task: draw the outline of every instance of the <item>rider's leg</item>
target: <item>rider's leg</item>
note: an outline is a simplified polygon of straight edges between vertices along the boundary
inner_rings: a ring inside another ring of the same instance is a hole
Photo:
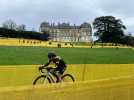
[[[61,80],[62,75],[59,71],[58,75],[59,79],[59,82],[61,82],[62,78]]]
[[[63,73],[64,73],[66,68],[62,67],[58,67],[57,69],[56,67],[53,73],[53,74],[56,78],[56,80],[57,78],[56,83],[61,82]]]
[[[64,68],[59,68],[61,69],[57,69],[58,74],[57,72],[58,78],[59,79],[58,82],[60,82],[62,81],[63,72],[64,74],[65,70]]]
[[[53,75],[56,79],[56,83],[60,82],[59,81],[59,76],[57,70],[55,69],[52,74],[53,74]]]

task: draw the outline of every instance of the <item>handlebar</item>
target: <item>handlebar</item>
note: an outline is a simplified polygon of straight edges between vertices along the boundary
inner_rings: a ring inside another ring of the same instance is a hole
[[[43,69],[48,69],[46,68],[45,68],[41,66],[40,65],[39,70],[42,74],[43,72],[44,74]]]
[[[42,73],[46,73],[42,70],[44,69],[48,71],[52,70],[50,69],[54,69],[56,68],[48,67],[41,67],[43,66],[39,67],[39,71]]]
[[[42,69],[39,69],[39,72],[44,73]]]

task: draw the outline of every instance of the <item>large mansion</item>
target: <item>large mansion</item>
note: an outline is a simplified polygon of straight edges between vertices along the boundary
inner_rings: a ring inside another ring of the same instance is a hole
[[[92,29],[90,24],[85,22],[86,23],[84,23],[79,26],[73,25],[68,24],[70,23],[59,23],[56,25],[55,23],[51,23],[51,24],[47,22],[43,22],[42,24],[41,22],[40,28],[40,32],[44,33],[48,32],[46,33],[49,33],[49,36],[50,40],[55,41],[70,42],[90,42],[92,39]]]

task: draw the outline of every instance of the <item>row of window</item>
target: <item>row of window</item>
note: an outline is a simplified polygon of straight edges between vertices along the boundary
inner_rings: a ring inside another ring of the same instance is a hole
[[[86,32],[90,32],[90,29],[67,29],[69,30],[65,29],[51,29],[47,28],[43,27],[45,28],[41,28],[41,32],[45,31],[46,30],[50,32],[51,33],[60,33],[65,32],[72,33],[76,32],[77,33]]]

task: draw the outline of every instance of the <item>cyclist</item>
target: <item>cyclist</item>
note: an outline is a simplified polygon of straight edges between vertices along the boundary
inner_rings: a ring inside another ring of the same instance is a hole
[[[51,52],[49,54],[48,52],[48,57],[49,61],[41,67],[38,69],[42,69],[46,67],[51,63],[54,63],[56,67],[57,68],[51,68],[49,69],[53,75],[57,78],[57,81],[55,82],[59,82],[61,79],[61,77],[65,71],[67,66],[66,65],[66,64],[63,59],[59,56],[58,57],[55,53]]]

